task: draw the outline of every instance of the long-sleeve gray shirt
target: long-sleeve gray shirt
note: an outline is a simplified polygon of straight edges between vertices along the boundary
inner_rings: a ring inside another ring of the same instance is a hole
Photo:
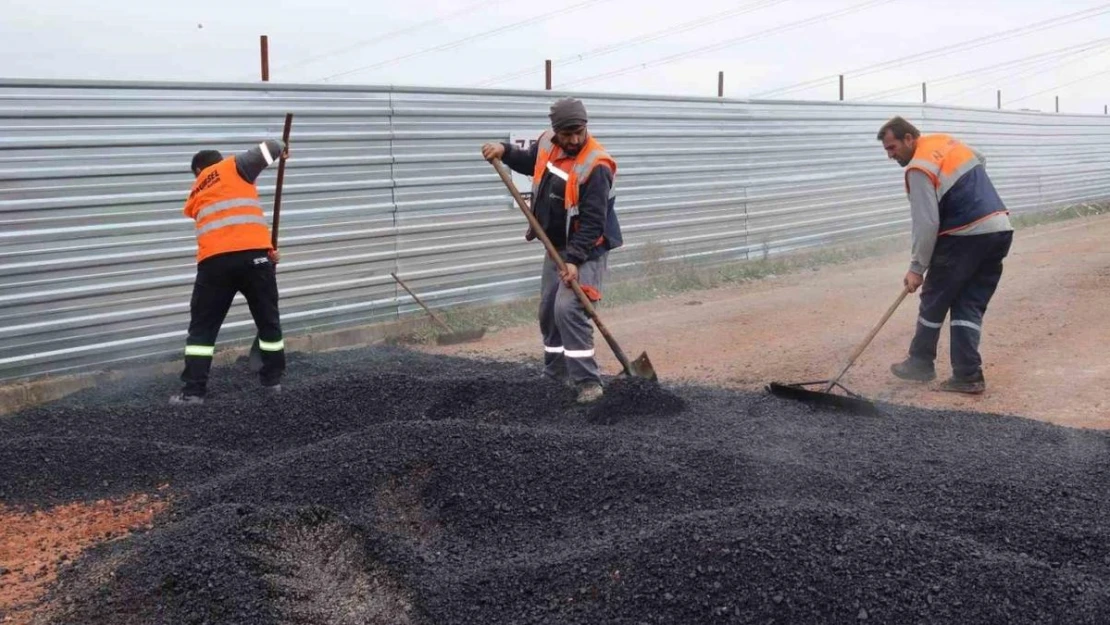
[[[927,175],[919,170],[910,170],[907,178],[909,199],[911,211],[912,241],[910,271],[923,275],[929,267],[939,231],[939,200],[936,189]],[[971,236],[1013,230],[1007,214],[1001,213],[968,228],[950,234],[954,236]],[[986,159],[982,154],[972,149],[985,168]]]
[[[236,168],[240,176],[247,182],[253,184],[261,173],[271,164],[279,159],[285,148],[284,143],[280,140],[267,140],[242,153],[235,155]]]

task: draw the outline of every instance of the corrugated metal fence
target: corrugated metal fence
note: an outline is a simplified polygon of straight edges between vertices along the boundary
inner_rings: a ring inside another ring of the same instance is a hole
[[[283,199],[279,279],[286,335],[393,319],[414,309],[388,275],[394,270],[436,306],[503,301],[535,292],[542,247],[522,240],[525,224],[493,170],[478,154],[482,142],[536,135],[545,128],[552,93],[265,85],[0,81],[0,380],[99,367],[122,360],[181,352],[187,325],[189,295],[195,271],[193,226],[180,210],[192,182],[188,162],[198,148],[237,152],[279,135],[285,112],[295,114]],[[887,159],[874,135],[883,120],[900,113],[925,130],[953,132],[987,154],[989,172],[1016,213],[1110,197],[1110,118],[913,106],[688,99],[579,94],[589,107],[592,129],[620,162],[618,209],[628,244],[611,258],[615,268],[637,262],[645,245],[669,259],[734,260],[903,232],[909,221],[899,168]],[[220,343],[246,342],[255,334],[245,306],[238,300],[221,332]],[[272,204],[273,171],[259,179],[264,204]]]

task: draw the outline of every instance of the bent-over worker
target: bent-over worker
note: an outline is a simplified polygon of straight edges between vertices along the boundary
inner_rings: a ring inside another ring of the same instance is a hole
[[[281,257],[271,244],[271,233],[264,215],[255,183],[259,175],[278,158],[288,156],[287,147],[279,140],[268,140],[245,152],[225,158],[217,150],[201,150],[194,155],[190,166],[196,179],[184,208],[184,214],[195,220],[197,272],[190,305],[191,318],[186,341],[182,391],[169,399],[172,404],[203,404],[218,332],[237,292],[244,295],[257,328],[262,367],[259,373],[261,385],[269,392],[280,393],[285,357],[279,310],[275,266]]]
[[[941,328],[950,312],[952,376],[940,386],[945,391],[978,394],[986,390],[979,347],[984,315],[1002,276],[1003,260],[1010,250],[1013,234],[1008,211],[987,174],[983,155],[948,134],[923,135],[909,121],[897,116],[883,125],[877,135],[888,155],[905,168],[905,184],[911,208],[912,226],[912,261],[903,283],[911,293],[922,287],[919,317],[907,359],[890,367],[894,375],[905,380],[930,381],[936,377],[934,365]]]

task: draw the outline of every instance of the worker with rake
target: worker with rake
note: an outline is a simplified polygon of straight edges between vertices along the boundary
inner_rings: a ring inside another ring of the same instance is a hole
[[[947,134],[922,135],[917,128],[901,117],[895,117],[883,125],[877,135],[889,157],[905,168],[905,183],[911,209],[912,225],[912,260],[903,285],[911,293],[922,287],[919,316],[907,359],[890,367],[894,375],[905,380],[930,381],[936,377],[934,366],[940,332],[946,316],[950,315],[952,377],[941,385],[943,391],[977,394],[986,390],[979,347],[984,314],[1000,280],[1013,235],[1009,213],[986,172],[984,156]]]
[[[482,148],[483,157],[491,161],[499,159],[518,173],[533,176],[531,210],[566,264],[566,272],[560,272],[555,262],[547,256],[542,269],[539,320],[545,355],[545,375],[558,381],[574,385],[578,390],[577,401],[584,404],[595,401],[603,395],[599,368],[595,358],[593,330],[588,314],[569,285],[576,279],[591,302],[600,301],[602,284],[606,273],[608,252],[622,245],[621,233],[614,206],[614,183],[616,162],[589,132],[586,108],[580,100],[568,98],[556,101],[550,108],[551,127],[527,150],[505,143],[487,143]],[[529,229],[525,239],[532,240],[536,235]]]

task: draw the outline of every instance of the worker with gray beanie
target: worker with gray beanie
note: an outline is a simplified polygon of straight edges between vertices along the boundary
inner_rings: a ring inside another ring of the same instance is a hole
[[[551,130],[545,131],[529,149],[523,149],[507,143],[487,143],[482,148],[482,156],[488,160],[500,159],[513,170],[532,177],[532,211],[545,233],[564,259],[568,271],[560,273],[554,261],[546,256],[542,272],[539,317],[545,356],[544,376],[576,387],[578,403],[591,403],[603,395],[600,373],[595,357],[592,326],[588,316],[569,285],[575,278],[592,302],[599,302],[607,267],[608,252],[622,245],[620,228],[614,208],[616,161],[589,132],[587,110],[580,100],[564,97],[550,107]],[[536,236],[529,230],[525,237],[531,241]]]

